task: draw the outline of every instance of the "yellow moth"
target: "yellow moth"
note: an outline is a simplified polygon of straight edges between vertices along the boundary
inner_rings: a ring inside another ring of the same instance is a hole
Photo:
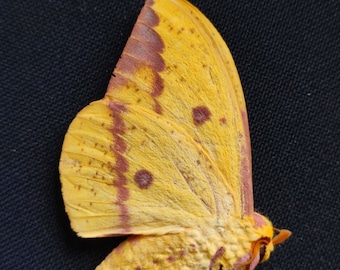
[[[123,235],[132,235],[112,251],[96,269],[254,269],[259,262],[268,259],[274,246],[289,237],[290,232],[286,230],[275,230],[268,219],[254,211],[253,202],[251,168],[251,152],[246,108],[239,76],[229,50],[216,29],[201,12],[185,0],[147,0],[139,16],[109,84],[105,97],[86,106],[72,122],[65,137],[60,162],[60,171],[63,197],[72,228],[81,237],[105,237]]]

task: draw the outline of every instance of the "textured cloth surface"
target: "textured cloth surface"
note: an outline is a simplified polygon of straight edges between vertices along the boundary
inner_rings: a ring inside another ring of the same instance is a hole
[[[340,261],[339,211],[340,207],[340,152],[339,17],[339,1],[260,1],[192,0],[213,23],[226,41],[232,53],[239,71],[247,102],[252,142],[255,208],[270,218],[275,226],[289,228],[293,233],[291,239],[277,248],[268,262],[257,269],[339,269]],[[1,0],[0,5],[0,122],[1,220],[0,269],[93,269],[123,238],[91,239],[79,239],[70,228],[64,209],[60,188],[58,165],[63,138],[68,126],[78,111],[90,102],[103,96],[112,72],[144,1],[119,1],[113,0],[91,1],[84,0],[70,1],[61,0],[27,1]]]

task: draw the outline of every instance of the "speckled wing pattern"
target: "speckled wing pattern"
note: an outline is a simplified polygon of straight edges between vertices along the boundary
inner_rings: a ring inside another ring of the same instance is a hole
[[[194,252],[197,246],[183,245],[190,237],[195,238],[196,229],[211,226],[223,226],[229,215],[241,219],[253,215],[253,203],[251,177],[251,161],[247,114],[241,85],[233,59],[225,43],[217,31],[204,15],[188,2],[183,0],[147,0],[140,14],[111,79],[105,97],[92,103],[82,110],[73,121],[65,137],[60,163],[60,170],[64,203],[73,228],[81,237],[98,237],[120,235],[142,235],[131,238],[116,249],[100,267],[104,269],[161,269],[169,264],[171,269],[195,269],[199,265],[208,265],[211,270],[223,252],[214,246],[206,262],[200,263],[198,257],[188,256],[182,260],[189,252]],[[162,257],[153,258],[146,264],[142,257],[159,250]],[[139,256],[132,251],[147,245],[153,246],[149,251]],[[163,249],[170,241],[173,247],[168,255]],[[243,253],[232,258],[233,263]],[[124,259],[117,256],[122,252]]]
[[[251,161],[249,135],[247,115],[241,83],[231,54],[224,41],[214,27],[206,17],[187,1],[175,1],[147,1],[140,15],[114,72],[116,77],[111,80],[107,95],[108,98],[126,103],[134,104],[162,115],[183,128],[188,135],[205,148],[207,153],[225,177],[224,181],[227,189],[233,193],[235,202],[234,207],[238,214],[244,213],[251,214],[253,210],[253,202],[251,178]]]
[[[114,234],[149,233],[164,226],[174,228],[189,226],[190,215],[200,218],[227,216],[231,211],[241,217],[243,213],[241,191],[243,177],[249,173],[249,156],[244,154],[249,148],[245,129],[246,113],[242,96],[242,91],[235,66],[223,40],[207,19],[186,1],[147,1],[139,17],[115,70],[104,99],[93,103],[81,111],[70,127],[64,143],[61,167],[64,197],[76,231],[82,236],[95,237]],[[155,229],[151,223],[156,213],[155,207],[168,209],[166,217],[158,217]]]

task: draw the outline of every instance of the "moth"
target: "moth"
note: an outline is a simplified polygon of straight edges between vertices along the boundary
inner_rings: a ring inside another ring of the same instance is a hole
[[[251,153],[247,114],[243,92],[238,73],[230,51],[220,35],[207,18],[186,0],[147,0],[144,5],[110,81],[105,96],[100,100],[93,102],[79,112],[71,124],[65,137],[60,160],[60,176],[65,207],[73,229],[81,237],[90,238],[129,235],[128,239],[115,248],[96,269],[254,269],[257,264],[268,259],[275,245],[289,237],[289,230],[276,230],[267,218],[254,211],[252,190]]]

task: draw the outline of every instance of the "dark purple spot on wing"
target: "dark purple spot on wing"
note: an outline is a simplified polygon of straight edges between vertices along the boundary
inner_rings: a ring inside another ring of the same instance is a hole
[[[219,119],[219,123],[222,125],[225,125],[227,121],[225,117],[223,117]]]
[[[192,115],[194,123],[194,124],[199,125],[201,125],[210,119],[211,113],[207,107],[205,106],[198,106],[192,109]]]
[[[135,175],[134,174],[134,179],[137,184],[138,184],[139,188],[144,189],[145,189],[149,188],[153,181],[153,175],[147,170],[144,169],[137,171]]]
[[[167,261],[170,263],[172,263],[176,261],[176,258],[173,256],[171,256],[167,258]]]

